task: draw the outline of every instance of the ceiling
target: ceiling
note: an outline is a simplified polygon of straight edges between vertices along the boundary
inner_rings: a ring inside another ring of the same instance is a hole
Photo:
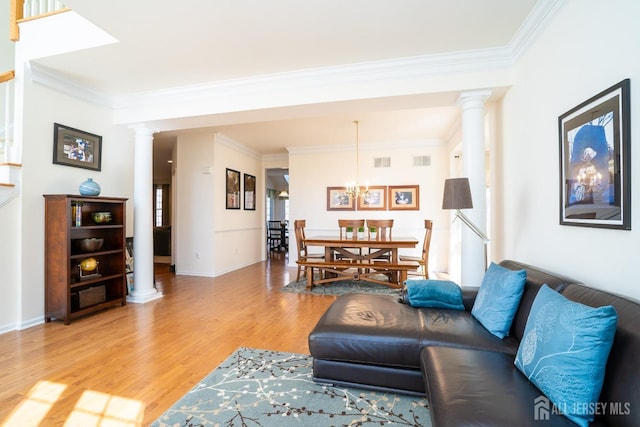
[[[535,7],[555,0],[278,0],[184,0],[173,2],[150,0],[119,0],[101,1],[65,0],[66,5],[118,40],[116,43],[40,59],[36,61],[81,86],[109,97],[119,97],[212,82],[375,61],[481,50],[505,47],[516,38]],[[434,102],[431,95],[366,100],[288,110],[276,116],[258,111],[245,119],[234,117],[211,128],[262,154],[286,153],[286,147],[329,144],[354,140],[354,120],[360,120],[361,143],[406,140],[445,140],[459,117],[456,94],[439,94],[438,102]],[[175,131],[156,135],[154,146],[174,140]]]

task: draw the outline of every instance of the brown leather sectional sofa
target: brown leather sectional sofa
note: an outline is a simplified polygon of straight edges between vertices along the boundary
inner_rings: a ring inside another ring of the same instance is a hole
[[[489,332],[470,314],[478,288],[463,289],[465,311],[434,308],[414,308],[393,296],[352,294],[340,296],[325,313],[309,335],[309,347],[313,360],[314,378],[317,382],[428,396],[433,426],[469,426],[473,425],[514,426],[540,425],[545,426],[576,426],[570,420],[545,405],[544,396],[513,364],[522,337],[531,306],[540,288],[545,284],[571,300],[593,307],[613,305],[618,315],[617,330],[607,364],[605,377],[598,407],[592,408],[596,416],[593,425],[640,426],[640,302],[585,286],[570,278],[515,261],[505,260],[499,265],[512,270],[526,270],[527,278],[523,295],[508,336],[501,340]]]

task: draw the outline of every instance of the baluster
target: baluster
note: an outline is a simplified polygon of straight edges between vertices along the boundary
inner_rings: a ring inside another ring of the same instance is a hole
[[[47,1],[45,0],[38,0],[38,8],[39,12],[37,12],[41,15],[47,13],[46,6],[47,8]]]
[[[8,154],[9,148],[9,139],[10,111],[10,87],[11,81],[7,81],[2,86],[4,91],[5,101],[4,128],[4,137],[2,142],[0,146],[3,150],[3,162],[8,164],[9,160]]]

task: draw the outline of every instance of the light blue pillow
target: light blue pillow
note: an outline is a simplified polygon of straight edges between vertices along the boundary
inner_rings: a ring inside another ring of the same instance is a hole
[[[413,307],[422,307],[443,308],[459,310],[464,310],[461,288],[455,282],[440,280],[407,280],[405,283],[409,304]]]
[[[581,426],[586,427],[593,418],[593,410],[601,392],[608,357],[613,341],[617,324],[617,314],[613,306],[594,308],[571,301],[544,284],[539,291],[532,305],[523,336],[515,360],[515,366],[527,376],[567,418]]]
[[[492,262],[485,273],[471,312],[472,316],[478,320],[489,332],[501,339],[508,335],[522,296],[526,279],[526,270],[511,270],[498,265]]]

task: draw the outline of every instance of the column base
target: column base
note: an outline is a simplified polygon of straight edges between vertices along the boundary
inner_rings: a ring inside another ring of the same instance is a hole
[[[127,296],[127,303],[146,303],[150,301],[158,299],[163,297],[162,293],[156,290],[155,289],[152,293],[144,295],[131,295],[131,294]]]

